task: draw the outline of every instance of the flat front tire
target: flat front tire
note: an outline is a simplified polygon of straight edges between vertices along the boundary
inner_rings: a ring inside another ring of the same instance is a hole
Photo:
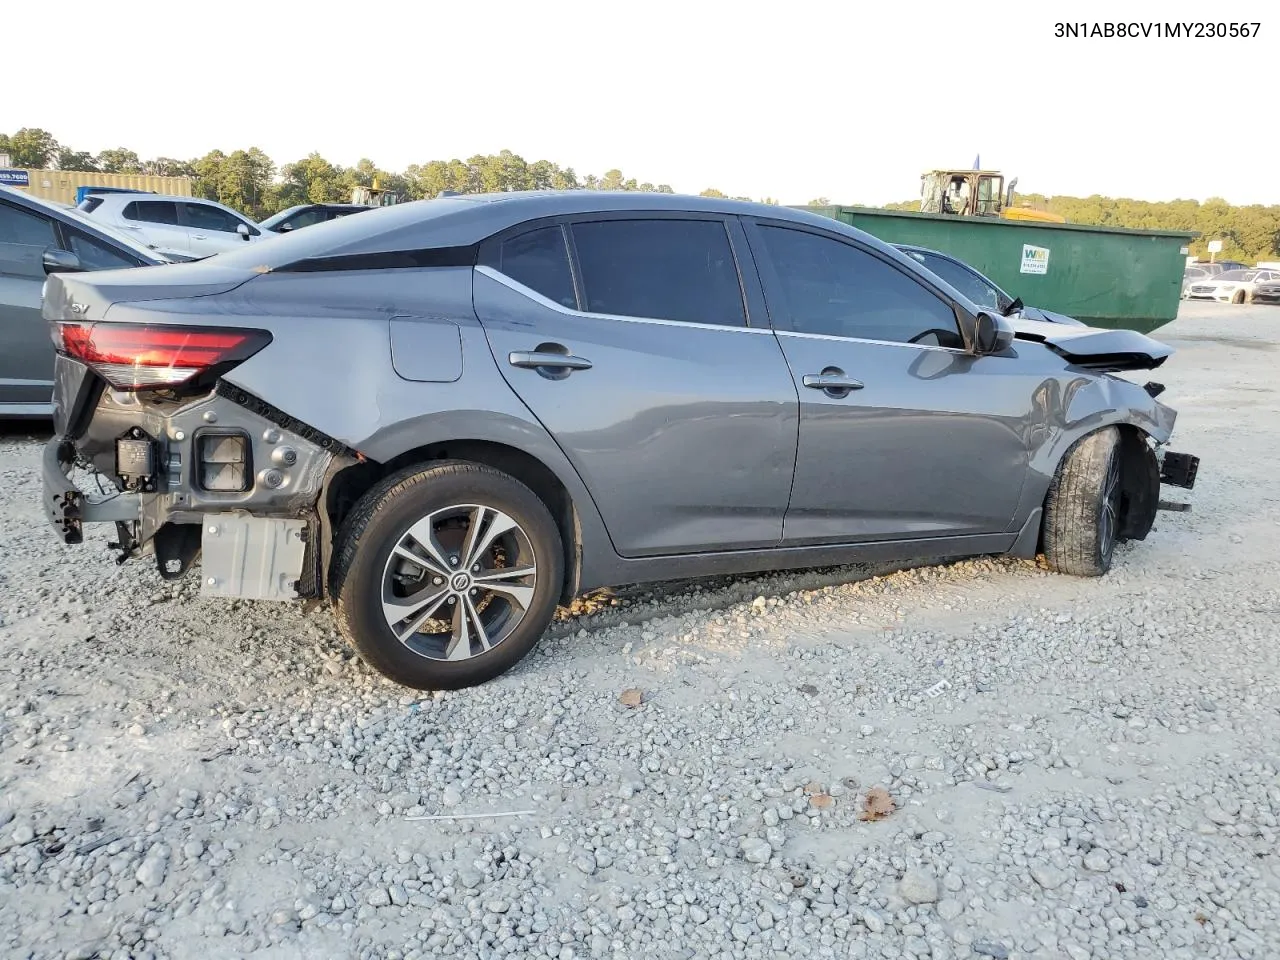
[[[1114,427],[1107,427],[1085,436],[1071,448],[1061,462],[1049,488],[1045,503],[1043,534],[1044,555],[1052,570],[1075,576],[1101,576],[1110,569],[1120,529],[1122,493],[1122,462],[1119,431]]]
[[[405,469],[384,479],[362,498],[337,534],[331,583],[339,628],[371,667],[395,682],[418,690],[457,689],[481,684],[507,671],[532,650],[554,615],[565,575],[560,533],[547,507],[528,487],[501,471],[479,464],[447,461]]]

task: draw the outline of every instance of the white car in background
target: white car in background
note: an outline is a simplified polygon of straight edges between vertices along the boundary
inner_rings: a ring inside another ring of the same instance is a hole
[[[260,226],[236,211],[216,202],[197,198],[138,193],[90,193],[80,203],[78,209],[87,216],[139,237],[141,242],[159,249],[176,251],[194,258],[200,258],[239,248],[274,234],[264,233]]]
[[[1255,287],[1258,283],[1280,280],[1280,270],[1264,269],[1228,270],[1215,276],[1199,279],[1192,282],[1187,291],[1187,298],[1191,300],[1209,300],[1239,304],[1251,302]]]

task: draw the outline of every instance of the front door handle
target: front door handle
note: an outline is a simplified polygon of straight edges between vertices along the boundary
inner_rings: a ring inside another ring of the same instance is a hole
[[[841,373],[827,372],[825,371],[821,374],[810,374],[804,376],[802,382],[805,387],[827,391],[837,391],[846,392],[852,390],[862,389],[865,385],[861,381],[848,377]]]
[[[510,352],[509,357],[509,363],[514,366],[524,368],[551,368],[569,370],[584,370],[592,368],[593,364],[585,358],[549,351],[528,351],[526,352]]]

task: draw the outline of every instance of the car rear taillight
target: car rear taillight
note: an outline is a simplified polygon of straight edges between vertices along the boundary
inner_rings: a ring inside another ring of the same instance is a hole
[[[118,323],[88,323],[60,322],[51,324],[54,343],[59,352],[83,362],[103,377],[114,389],[131,391],[178,387],[208,373],[220,374],[257,353],[271,342],[271,335],[264,330]]]

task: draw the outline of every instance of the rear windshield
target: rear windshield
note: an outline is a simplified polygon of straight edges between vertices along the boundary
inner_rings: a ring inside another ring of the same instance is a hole
[[[379,236],[472,207],[473,201],[458,199],[437,199],[430,201],[407,202],[367,212],[361,216],[341,217],[300,230],[267,235],[264,239],[202,261],[226,267],[251,270],[261,267],[274,269],[302,260],[355,252],[382,252],[390,248],[379,244]]]

